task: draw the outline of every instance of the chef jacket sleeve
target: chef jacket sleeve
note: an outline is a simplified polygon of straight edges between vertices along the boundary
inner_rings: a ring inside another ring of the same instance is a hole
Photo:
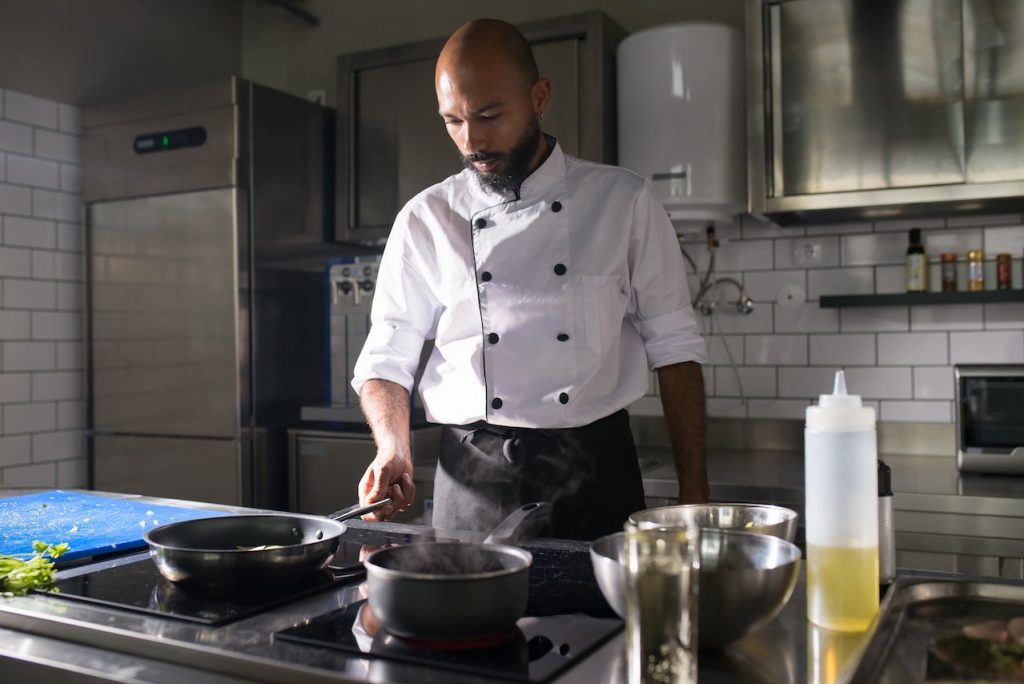
[[[649,183],[645,182],[634,204],[631,244],[629,249],[631,294],[637,328],[644,341],[650,370],[676,363],[691,361],[702,363],[706,360],[706,349],[692,308],[683,260],[678,241],[666,212],[656,197]]]
[[[397,217],[382,255],[371,312],[371,328],[354,368],[352,386],[358,394],[369,379],[389,380],[403,386],[411,393],[424,341],[433,336],[441,306],[434,291],[424,276],[429,253],[426,227],[407,206]]]

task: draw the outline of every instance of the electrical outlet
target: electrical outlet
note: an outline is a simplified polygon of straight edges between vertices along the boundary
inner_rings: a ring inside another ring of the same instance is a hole
[[[306,99],[316,104],[324,105],[326,101],[325,89],[314,89],[307,92]]]
[[[822,242],[816,239],[810,239],[806,240],[795,240],[793,243],[793,261],[795,265],[802,266],[810,266],[819,264],[823,261],[824,249]]]

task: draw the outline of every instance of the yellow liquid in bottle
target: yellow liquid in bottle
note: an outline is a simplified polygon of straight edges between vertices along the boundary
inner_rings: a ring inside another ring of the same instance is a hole
[[[807,557],[808,618],[812,623],[831,630],[850,632],[867,630],[879,608],[878,553],[877,547],[859,548],[829,547],[807,544]]]

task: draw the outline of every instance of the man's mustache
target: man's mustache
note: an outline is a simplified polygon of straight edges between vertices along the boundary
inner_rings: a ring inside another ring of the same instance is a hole
[[[504,155],[498,153],[482,152],[478,152],[467,155],[463,155],[463,158],[466,163],[483,162],[495,161],[504,157]]]

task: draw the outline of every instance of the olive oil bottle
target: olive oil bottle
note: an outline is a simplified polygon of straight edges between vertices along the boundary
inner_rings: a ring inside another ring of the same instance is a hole
[[[928,271],[927,260],[921,238],[921,228],[912,228],[910,232],[909,244],[906,255],[906,292],[927,292],[927,279]]]
[[[835,631],[858,632],[869,627],[879,607],[877,444],[874,408],[863,406],[859,396],[847,394],[844,371],[838,370],[833,393],[819,396],[819,405],[808,407],[806,414],[805,447],[805,509],[807,552],[808,619],[816,625]]]

